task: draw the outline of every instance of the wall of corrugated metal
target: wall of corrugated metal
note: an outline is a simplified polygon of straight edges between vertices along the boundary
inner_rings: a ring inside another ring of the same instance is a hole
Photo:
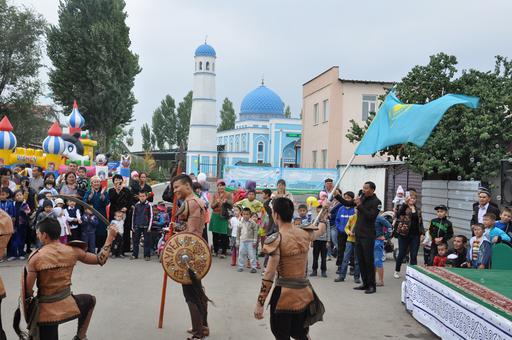
[[[455,181],[433,180],[427,180],[422,182],[423,198],[423,203],[422,208],[425,227],[429,225],[430,220],[436,217],[434,206],[441,204],[445,204],[449,209],[449,219],[453,224],[455,234],[460,233],[471,237],[470,222],[472,215],[472,204],[478,200],[477,194],[480,183],[479,181]]]
[[[408,169],[407,165],[393,165],[388,167],[387,168],[387,172],[385,206],[386,210],[392,210],[393,205],[392,202],[395,196],[397,187],[401,185],[405,191],[409,188],[415,188],[418,194],[418,204],[421,208],[422,200],[422,176]]]

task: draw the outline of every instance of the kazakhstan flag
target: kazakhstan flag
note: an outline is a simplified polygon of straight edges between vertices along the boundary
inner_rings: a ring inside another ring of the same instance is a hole
[[[455,105],[461,104],[471,108],[478,108],[479,98],[462,95],[450,94],[445,95],[433,101],[423,105],[417,104],[403,104],[396,96],[393,90],[387,96],[385,100],[358,146],[355,152],[358,155],[373,154],[390,146],[400,144],[412,143],[420,147],[423,146],[435,127],[449,108]]]

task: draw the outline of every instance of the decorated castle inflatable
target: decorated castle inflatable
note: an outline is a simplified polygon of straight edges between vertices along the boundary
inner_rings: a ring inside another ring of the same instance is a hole
[[[67,126],[68,134],[63,132],[58,122],[54,122],[48,131],[48,136],[42,141],[42,149],[37,149],[16,147],[16,138],[13,132],[13,127],[5,115],[0,122],[0,166],[9,166],[19,164],[28,164],[41,166],[48,171],[56,171],[60,173],[65,172],[70,162],[86,167],[88,175],[95,175],[97,166],[107,166],[104,154],[95,156],[100,160],[98,164],[94,161],[95,154],[94,149],[97,145],[97,141],[91,139],[88,130],[82,130],[85,124],[85,120],[79,111],[76,99],[73,105],[73,109],[67,120]],[[120,167],[117,172],[129,173],[130,162],[130,156],[123,156],[124,161]],[[129,169],[120,169],[127,167]]]

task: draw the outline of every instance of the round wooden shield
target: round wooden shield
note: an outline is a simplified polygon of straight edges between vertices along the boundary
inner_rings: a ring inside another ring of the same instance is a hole
[[[209,246],[203,238],[195,234],[187,232],[182,232],[172,236],[164,246],[161,257],[161,262],[164,270],[171,279],[182,284],[192,284],[188,272],[189,267],[194,271],[198,279],[202,279],[208,272],[210,268],[212,260]]]

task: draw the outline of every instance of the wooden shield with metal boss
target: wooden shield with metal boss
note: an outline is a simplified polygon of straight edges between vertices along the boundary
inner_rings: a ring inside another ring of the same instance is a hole
[[[186,284],[192,284],[188,272],[189,267],[195,273],[198,279],[202,279],[208,272],[211,266],[212,258],[209,246],[203,238],[195,234],[187,232],[182,232],[171,236],[164,246],[161,257],[161,262],[164,270],[171,279],[179,283]]]

